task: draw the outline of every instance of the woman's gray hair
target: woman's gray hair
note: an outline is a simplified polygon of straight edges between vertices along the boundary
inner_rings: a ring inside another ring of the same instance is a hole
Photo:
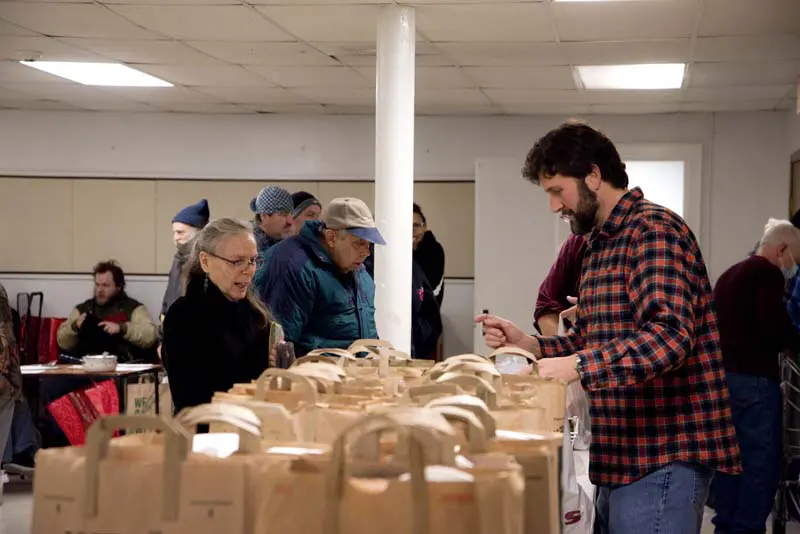
[[[194,278],[203,278],[206,274],[201,265],[200,256],[202,251],[213,255],[222,241],[229,237],[237,235],[253,235],[253,229],[251,225],[235,219],[222,217],[212,220],[194,236],[191,254],[184,268],[184,287],[188,286],[190,280]],[[264,318],[263,326],[267,326],[272,319],[270,312],[258,297],[254,294],[252,285],[247,293],[246,299],[258,314]]]

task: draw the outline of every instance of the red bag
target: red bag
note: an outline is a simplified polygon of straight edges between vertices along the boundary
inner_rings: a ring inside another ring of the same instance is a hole
[[[57,341],[57,332],[59,327],[62,323],[66,322],[66,318],[48,317],[41,320],[38,339],[38,363],[43,364],[57,360],[60,351]]]
[[[71,444],[75,446],[84,444],[86,431],[95,421],[104,416],[119,413],[119,398],[115,380],[105,380],[89,387],[77,390],[57,399],[49,404],[48,408],[54,419]]]

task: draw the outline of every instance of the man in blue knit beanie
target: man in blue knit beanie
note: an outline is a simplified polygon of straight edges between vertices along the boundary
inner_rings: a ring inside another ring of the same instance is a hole
[[[182,273],[183,267],[188,259],[191,249],[194,237],[209,221],[210,212],[207,200],[203,199],[198,202],[182,209],[176,214],[172,221],[173,240],[177,248],[169,274],[167,286],[162,303],[161,316],[162,321],[170,306],[183,294]]]

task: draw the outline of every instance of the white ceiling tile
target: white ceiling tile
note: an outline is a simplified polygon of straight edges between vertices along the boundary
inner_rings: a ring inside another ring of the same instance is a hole
[[[0,20],[0,35],[6,36],[19,35],[37,35],[37,33],[15,24],[2,20]]]
[[[446,55],[462,66],[505,66],[528,65],[567,65],[568,61],[565,54],[557,43],[518,42],[442,42],[435,45]]]
[[[281,66],[322,65],[339,65],[336,61],[328,56],[303,43],[293,42],[231,42],[209,41],[188,41],[188,45],[222,61],[244,65]]]
[[[0,86],[0,100],[34,99],[38,99],[37,96],[26,92],[18,87],[16,88],[4,87],[6,86]]]
[[[150,39],[157,38],[154,34],[138,26],[98,4],[57,3],[53,4],[5,1],[0,3],[0,18],[40,33],[56,37],[77,37],[131,39]]]
[[[335,88],[315,87],[313,88],[300,88],[292,91],[310,100],[321,104],[345,106],[374,106],[375,98],[375,89],[349,89]]]
[[[71,45],[58,39],[39,36],[0,36],[0,60],[17,60],[30,59],[50,61],[98,61],[104,58]]]
[[[344,7],[351,5],[390,4],[394,3],[394,0],[247,0],[249,4],[258,5],[277,6],[286,5],[290,6],[299,5],[339,6]]]
[[[64,78],[44,72],[34,68],[23,65],[15,61],[0,61],[0,79],[1,83],[18,82],[57,83],[70,83]]]
[[[481,87],[490,88],[515,89],[572,89],[576,87],[571,68],[566,67],[528,66],[523,68],[517,67],[467,67],[463,69],[466,75],[475,80]]]
[[[261,76],[271,81],[276,85],[284,87],[336,87],[340,88],[345,87],[364,88],[374,85],[374,81],[354,70],[343,66],[329,67],[325,66],[317,67],[261,67],[255,66],[249,68]]]
[[[199,65],[206,64],[219,64],[219,61],[177,41],[169,40],[131,40],[66,38],[62,40],[73,45],[93,52],[109,59],[126,63],[149,64]]]
[[[703,14],[698,32],[700,36],[722,36],[770,34],[785,33],[800,33],[800,3],[796,0],[705,0]]]
[[[11,109],[40,110],[66,111],[67,110],[73,111],[81,109],[59,101],[40,100],[20,99],[0,99],[0,108]]]
[[[113,10],[134,22],[161,34],[183,40],[253,41],[292,41],[293,39],[280,29],[268,21],[255,10],[246,6],[214,5],[114,5]]]
[[[476,89],[449,89],[443,90],[420,90],[415,92],[415,105],[418,107],[443,106],[458,106],[462,108],[471,107],[491,106],[492,102],[480,91]]]
[[[696,0],[672,0],[657,2],[625,2],[553,3],[552,7],[559,35],[562,41],[620,41],[687,38],[693,33],[698,5]]]
[[[197,65],[193,66],[183,65],[133,65],[138,69],[157,77],[175,84],[190,86],[261,86],[268,87],[273,84],[240,66],[229,65],[213,66]]]
[[[682,101],[687,102],[743,101],[764,100],[772,99],[776,101],[782,99],[793,90],[796,86],[787,85],[779,86],[721,87],[690,87],[682,91],[683,96]]]
[[[461,116],[465,115],[478,116],[499,115],[503,114],[501,108],[489,105],[477,106],[474,105],[470,106],[455,104],[442,104],[434,105],[423,104],[416,106],[415,116]]]
[[[122,98],[116,98],[110,97],[108,98],[98,99],[94,98],[90,99],[64,99],[60,101],[85,110],[94,111],[140,112],[155,112],[160,110],[145,103]]]
[[[222,103],[166,103],[155,106],[165,111],[181,113],[202,114],[254,114],[255,111],[239,105]]]
[[[101,99],[114,96],[105,92],[100,88],[88,86],[68,81],[64,83],[53,84],[49,83],[21,82],[7,82],[3,81],[3,87],[27,94],[39,99],[59,100],[70,99],[90,99],[94,98]]]
[[[689,74],[691,87],[714,86],[732,86],[741,85],[745,86],[762,85],[786,85],[795,83],[800,73],[800,61],[788,61],[768,62],[719,63],[696,63],[691,66]]]
[[[376,66],[376,42],[340,43],[313,42],[309,43],[329,56],[333,56],[345,65],[354,66]],[[443,56],[436,46],[430,43],[417,40],[415,48],[416,66],[454,66],[453,61]]]
[[[334,115],[374,115],[374,103],[372,104],[347,104],[343,105],[337,104],[323,106],[327,114]]]
[[[295,36],[307,42],[368,42],[374,44],[377,37],[377,23],[379,11],[379,7],[374,5],[348,5],[336,6],[324,5],[318,6],[293,5],[289,6],[258,6],[257,9],[266,15],[273,21]]]
[[[430,40],[435,42],[480,41],[504,42],[515,41],[535,41],[542,42],[553,41],[555,37],[546,5],[538,3],[522,3],[508,4],[491,2],[483,4],[464,4],[424,5],[416,8],[416,18],[417,30]]]
[[[607,104],[611,105],[618,104],[644,105],[653,104],[659,104],[675,102],[680,102],[683,98],[683,92],[680,90],[668,90],[648,91],[640,90],[636,91],[632,90],[628,91],[602,90],[588,90],[583,92],[585,101],[591,104]]]
[[[318,104],[286,104],[264,105],[255,104],[257,105],[247,105],[248,108],[259,113],[282,114],[300,114],[305,115],[312,114],[314,115],[327,113],[325,106]]]
[[[719,61],[772,61],[788,59],[800,59],[800,35],[764,35],[755,37],[709,38],[698,38],[695,45],[694,60],[714,62]]]
[[[690,52],[691,40],[687,39],[678,39],[626,42],[564,42],[559,45],[563,56],[567,59],[567,63],[574,65],[596,65],[683,62],[690,60]]]
[[[166,3],[180,5],[200,5],[204,4],[221,5],[240,5],[243,0],[167,0],[169,1],[161,0],[97,0],[103,4],[145,4],[162,5]],[[63,1],[72,1],[70,0],[60,0]]]
[[[708,112],[731,111],[749,111],[770,110],[775,109],[778,105],[778,100],[757,100],[753,101],[725,101],[703,102],[692,102],[681,104],[681,111],[688,112]]]
[[[591,113],[596,114],[650,114],[675,113],[681,110],[681,103],[663,103],[661,104],[593,104],[590,108]]]
[[[465,74],[462,69],[455,67],[434,67],[418,66],[415,70],[415,86],[417,90],[434,89],[447,89],[470,88],[475,87],[476,83]],[[373,67],[363,67],[358,69],[370,82],[374,87],[376,79],[376,69]]]
[[[309,103],[308,99],[282,88],[260,87],[204,87],[197,90],[201,92],[220,100],[231,103],[247,105],[249,107],[253,107],[253,105],[264,104],[274,105],[281,104],[292,104]]]
[[[221,100],[210,95],[202,93],[197,90],[180,87],[110,87],[104,89],[111,94],[154,105],[177,103],[197,104],[212,103],[222,103]]]
[[[517,104],[500,105],[502,112],[507,115],[555,115],[563,117],[564,120],[580,118],[581,115],[589,114],[590,109],[589,105],[565,104],[548,104],[526,103],[519,103]]]
[[[530,105],[534,104],[549,105],[570,105],[570,106],[587,104],[583,94],[576,90],[563,91],[553,90],[529,90],[487,89],[483,92],[495,103],[503,106],[510,105]]]

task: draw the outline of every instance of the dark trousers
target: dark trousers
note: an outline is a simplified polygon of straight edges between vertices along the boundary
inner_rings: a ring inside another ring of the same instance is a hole
[[[774,504],[775,495],[779,484],[782,458],[781,435],[781,394],[779,382],[765,378],[728,372],[727,377],[730,392],[733,421],[740,447],[743,467],[743,474],[735,476],[716,472],[713,487],[716,516],[713,520],[716,534],[741,533],[765,533],[766,522]]]

